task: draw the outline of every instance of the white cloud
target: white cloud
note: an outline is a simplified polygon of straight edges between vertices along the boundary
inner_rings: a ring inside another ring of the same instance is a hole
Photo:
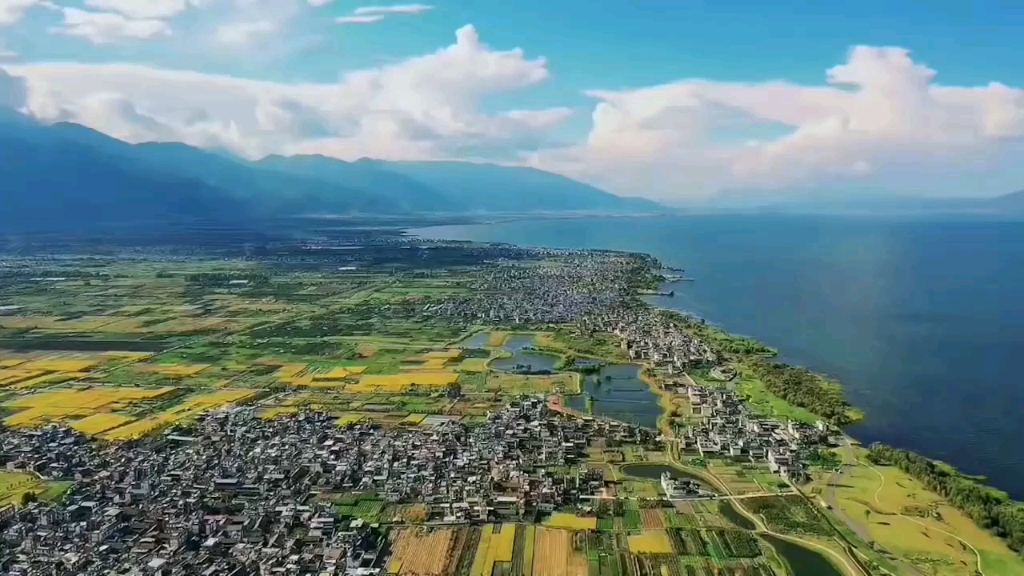
[[[534,165],[567,173],[623,192],[652,194],[665,198],[711,194],[726,189],[776,188],[839,179],[870,181],[881,186],[896,186],[895,181],[871,180],[893,172],[886,167],[901,166],[904,172],[945,163],[971,162],[999,147],[1007,139],[1024,137],[1024,91],[997,84],[979,87],[949,87],[934,84],[935,71],[912,61],[907,49],[859,46],[850,51],[847,62],[827,71],[825,86],[803,86],[784,82],[740,83],[687,80],[634,90],[594,90],[587,93],[598,101],[592,116],[592,127],[585,141],[573,146],[542,151],[527,158]],[[767,127],[784,127],[787,133],[766,137],[721,138],[739,127],[740,134]]]
[[[86,6],[102,11],[115,12],[133,19],[165,19],[170,18],[184,11],[188,4],[185,0],[85,0]]]
[[[268,20],[261,20],[257,21],[250,21],[225,24],[218,27],[216,31],[216,38],[219,43],[231,46],[243,46],[251,43],[276,31],[277,27],[274,23]]]
[[[356,8],[352,13],[356,15],[381,14],[418,14],[427,11],[432,10],[434,6],[419,4],[401,4],[397,5],[373,6],[365,6]]]
[[[586,91],[593,102],[587,135],[566,146],[564,123],[575,111],[557,104],[541,110],[483,109],[488,96],[529,89],[550,78],[544,58],[527,58],[521,49],[495,50],[483,44],[472,25],[458,29],[455,43],[438,51],[377,68],[351,72],[332,83],[276,83],[126,64],[51,63],[3,65],[11,74],[25,77],[28,109],[40,119],[76,121],[129,140],[179,140],[193,145],[225,147],[250,157],[274,153],[319,153],[350,159],[367,156],[395,159],[462,158],[512,160],[576,177],[618,192],[673,200],[737,190],[751,192],[840,182],[880,190],[922,190],[949,175],[984,169],[1002,175],[1015,166],[1015,152],[1024,148],[1024,90],[996,83],[979,86],[947,86],[935,83],[936,73],[899,48],[855,47],[844,62],[824,72],[822,82],[811,86],[782,81],[751,83],[690,79],[631,89]],[[238,47],[281,31],[283,20],[260,15],[220,29],[220,41]],[[118,34],[80,31],[93,39],[130,36],[114,26]],[[1006,184],[995,178],[979,180],[979,188]],[[350,17],[381,17],[389,12],[364,12]]]
[[[322,153],[350,159],[366,156],[415,159],[445,157],[457,150],[503,146],[513,149],[525,141],[534,145],[544,142],[544,134],[572,113],[565,108],[488,114],[477,109],[481,99],[490,94],[529,87],[549,78],[545,59],[527,59],[521,50],[496,51],[481,43],[475,29],[468,25],[457,32],[456,43],[433,53],[383,67],[349,73],[335,83],[286,84],[125,64],[93,64],[61,63],[8,66],[9,72],[27,79],[28,107],[32,114],[46,121],[71,120],[134,142],[149,140],[179,140],[193,145],[225,147],[251,157],[274,153]]]
[[[84,38],[96,44],[112,43],[122,40],[145,40],[172,35],[171,27],[163,21],[154,19],[132,20],[120,14],[109,12],[92,12],[66,7],[61,9],[64,17],[62,25],[51,28],[52,32],[69,36]]]
[[[336,22],[342,24],[366,24],[378,22],[384,19],[384,15],[355,15],[336,18]]]
[[[10,26],[19,22],[25,15],[29,9],[38,6],[42,7],[55,8],[53,4],[45,0],[0,0],[0,27]]]
[[[315,7],[319,7],[324,6],[329,4],[334,0],[307,0],[309,5]]]

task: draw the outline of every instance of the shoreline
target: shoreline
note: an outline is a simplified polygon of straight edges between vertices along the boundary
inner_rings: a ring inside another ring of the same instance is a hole
[[[831,387],[848,409],[850,420],[840,423],[832,422],[841,433],[846,444],[856,446],[866,451],[865,462],[858,459],[857,464],[864,465],[880,475],[874,465],[894,467],[926,486],[926,490],[959,511],[979,529],[993,536],[1018,555],[1024,554],[1024,502],[1014,500],[1006,492],[988,483],[986,477],[966,474],[950,464],[907,449],[876,442],[866,446],[845,430],[868,416],[846,400],[843,385],[839,380],[803,366],[786,363],[772,363],[800,371],[819,380],[823,386]],[[780,351],[752,337],[732,334],[724,327],[697,315],[655,304],[646,300],[644,290],[637,290],[634,295],[641,305],[684,319],[695,321],[730,341],[759,346],[770,353],[761,355],[762,360],[777,358]],[[659,398],[663,413],[658,419],[659,427],[669,418],[672,405],[671,395],[660,389],[651,378],[642,378]],[[803,409],[827,421],[831,420],[805,406],[800,406],[768,391],[775,399],[792,407]],[[952,536],[977,553],[978,572],[983,575],[981,554],[966,540]],[[664,268],[652,255],[644,254],[657,267],[652,272],[659,275]],[[965,504],[960,500],[954,501],[954,495],[974,499]],[[671,282],[663,281],[658,284],[658,291]],[[971,506],[984,506],[980,512]],[[737,381],[741,379],[738,373],[732,380]],[[693,381],[690,373],[686,372],[686,377]],[[694,334],[698,339],[704,335]]]

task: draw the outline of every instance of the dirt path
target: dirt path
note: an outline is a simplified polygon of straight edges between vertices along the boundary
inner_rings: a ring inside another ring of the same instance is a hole
[[[913,517],[904,515],[896,511],[893,515],[903,518],[921,526],[926,529],[930,529],[946,535],[955,539],[965,546],[971,549],[975,555],[977,560],[977,571],[981,576],[985,576],[982,567],[982,558],[980,553],[973,545],[954,534],[939,528],[924,523]],[[859,463],[872,470],[880,478],[880,483],[873,496],[874,501],[877,506],[882,507],[879,497],[881,491],[885,485],[885,477],[883,473],[869,463],[857,460]]]

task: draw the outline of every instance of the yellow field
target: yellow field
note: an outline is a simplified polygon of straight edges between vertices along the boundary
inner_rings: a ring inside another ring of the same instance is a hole
[[[507,332],[493,331],[488,334],[487,346],[492,347],[501,347],[505,342],[509,335]]]
[[[487,370],[486,364],[488,360],[487,358],[466,358],[459,363],[454,369],[461,372],[483,372]]]
[[[11,368],[23,363],[27,360],[24,359],[9,358],[7,359],[0,359],[0,369],[7,368]]]
[[[347,367],[335,367],[326,372],[312,375],[313,381],[322,381],[341,380],[352,376],[361,374],[366,370],[366,366],[349,366]]]
[[[426,414],[409,414],[402,422],[403,424],[416,425],[420,423],[426,418]]]
[[[263,409],[258,413],[258,417],[260,418],[269,420],[274,418],[279,415],[297,414],[299,408],[295,406],[277,406]]]
[[[586,557],[574,552],[572,546],[572,532],[565,530],[540,527],[536,527],[532,576],[588,576],[588,563]]]
[[[113,441],[138,439],[171,424],[229,404],[246,400],[256,395],[258,391],[250,389],[221,389],[216,391],[193,395],[180,404],[158,414],[141,419],[108,431],[100,435],[103,439]]]
[[[449,555],[455,540],[453,529],[438,529],[427,532],[415,528],[395,531],[391,536],[393,553],[387,567],[387,573],[402,576],[441,576],[447,573],[450,560]]]
[[[488,524],[483,527],[480,542],[478,546],[471,571],[471,576],[491,576],[496,562],[512,562],[516,526],[513,524],[505,524],[500,527],[500,532],[494,532],[495,526]]]
[[[651,530],[645,531],[639,535],[631,535],[627,537],[629,550],[634,554],[673,554],[673,550],[672,545],[667,533],[663,530]]]
[[[114,413],[98,413],[75,421],[71,423],[71,427],[84,434],[93,435],[101,433],[123,425],[134,420],[132,417]]]
[[[29,491],[38,491],[42,486],[42,481],[34,475],[25,473],[0,471],[0,508],[11,503],[20,504],[20,499],[22,494]]]
[[[11,385],[43,375],[45,372],[37,370],[32,370],[17,368],[13,368],[11,369],[0,369],[0,387]]]
[[[72,388],[63,388],[20,397],[6,403],[6,407],[21,410],[3,420],[9,426],[30,426],[43,424],[53,421],[63,421],[73,418],[90,416],[99,412],[109,412],[115,405],[122,406],[133,402],[158,398],[175,390],[169,387],[161,388],[95,387],[82,389]]]
[[[167,376],[181,378],[194,376],[209,368],[209,364],[158,364],[152,365],[139,366],[139,368],[147,372],[159,374]]]
[[[877,544],[930,574],[941,576],[974,576],[978,558],[971,545],[982,555],[982,571],[988,576],[1024,574],[1024,562],[1000,540],[988,532],[977,527],[970,519],[911,477],[896,468],[879,466],[872,469],[864,465],[857,465],[847,471],[835,490],[838,504],[849,518],[862,525]]]
[[[440,387],[455,383],[458,378],[458,374],[450,371],[418,371],[392,375],[361,375],[358,384],[351,384],[346,387],[346,391],[355,392],[372,392],[376,391],[401,392],[413,385],[422,386],[435,386]]]
[[[349,413],[341,416],[337,419],[335,423],[339,426],[343,426],[360,422],[364,418],[364,414],[354,413]]]
[[[596,530],[597,522],[597,518],[586,518],[567,513],[555,512],[544,522],[544,525],[553,528],[563,528],[577,530]]]
[[[55,372],[84,372],[90,370],[99,363],[95,360],[79,358],[70,358],[64,359],[58,358],[50,359],[32,360],[19,365],[19,369],[26,369]]]

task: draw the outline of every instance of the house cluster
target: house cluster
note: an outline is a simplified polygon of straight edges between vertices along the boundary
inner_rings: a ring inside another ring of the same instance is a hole
[[[472,287],[472,296],[450,298],[440,303],[428,305],[426,312],[439,316],[459,318],[471,322],[523,324],[572,323],[593,312],[608,308],[621,300],[628,291],[629,258],[596,252],[563,251],[555,253],[538,255],[558,255],[558,266],[543,266],[527,262],[499,262],[482,270]],[[499,296],[513,294],[514,298]]]
[[[549,409],[541,397],[523,397],[488,415],[484,423],[470,429],[448,420],[432,426],[384,428],[363,423],[339,427],[330,415],[310,412],[263,420],[249,407],[206,414],[194,423],[142,441],[117,444],[96,444],[71,429],[56,425],[36,430],[5,430],[0,443],[0,466],[73,485],[60,501],[27,501],[0,511],[0,574],[141,574],[164,576],[173,574],[230,575],[237,574],[366,576],[379,568],[380,531],[334,504],[339,494],[370,494],[384,508],[376,519],[389,521],[400,503],[423,504],[428,522],[453,523],[521,518],[525,514],[578,503],[580,499],[600,493],[604,484],[600,471],[587,471],[583,465],[591,439],[598,435],[610,442],[651,441],[650,433],[628,425],[566,415]]]
[[[708,388],[690,384],[682,392],[687,395],[694,415],[701,417],[696,424],[686,427],[680,436],[681,447],[696,450],[702,456],[748,459],[752,462],[767,462],[769,469],[788,481],[796,481],[806,473],[806,466],[802,459],[809,449],[829,442],[829,427],[821,420],[813,425],[795,421],[784,422],[751,414],[740,397],[730,390]]]
[[[718,360],[718,356],[708,344],[693,336],[678,323],[678,319],[654,309],[643,307],[615,306],[589,316],[580,323],[582,330],[593,332],[612,332],[620,338],[620,344],[631,360],[648,363],[671,374],[680,374],[694,366],[714,365]]]

